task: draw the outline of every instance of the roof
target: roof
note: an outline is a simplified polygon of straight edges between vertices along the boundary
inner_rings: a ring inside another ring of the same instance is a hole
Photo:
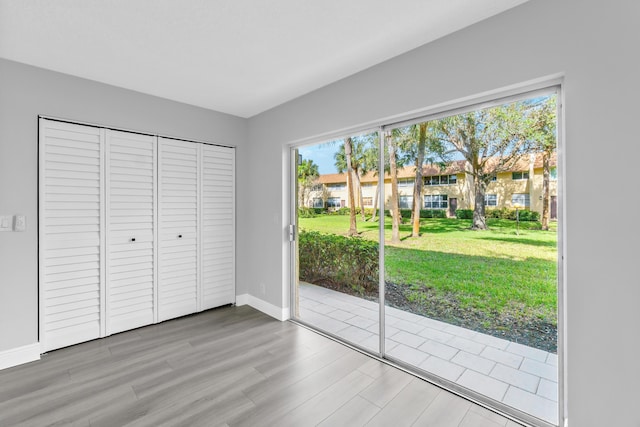
[[[423,166],[423,176],[426,177],[440,175],[445,175],[463,173],[465,165],[465,160],[458,160],[449,163],[443,168],[436,164],[427,164]],[[347,179],[345,173],[336,173],[332,174],[324,174],[319,176],[318,181],[320,184],[345,183]],[[415,166],[411,165],[398,169],[398,179],[415,178]],[[525,171],[529,169],[529,159],[525,156],[515,163],[508,171]],[[377,182],[378,178],[377,173],[369,172],[361,177],[361,182]],[[542,154],[537,152],[534,162],[534,169],[542,169]],[[554,152],[550,160],[550,166],[555,167],[557,163],[557,156]],[[387,173],[384,179],[389,179],[390,175]]]

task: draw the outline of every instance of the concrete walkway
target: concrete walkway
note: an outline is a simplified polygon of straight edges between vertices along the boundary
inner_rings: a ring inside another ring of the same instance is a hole
[[[385,307],[386,354],[394,358],[441,377],[553,424],[558,425],[558,414],[557,355],[533,348],[389,307]],[[344,339],[377,352],[379,343],[378,304],[373,302],[306,283],[300,283],[300,319]]]

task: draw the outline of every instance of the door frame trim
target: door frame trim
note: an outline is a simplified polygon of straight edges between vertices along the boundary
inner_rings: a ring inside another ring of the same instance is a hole
[[[100,152],[99,179],[101,183],[99,195],[100,206],[99,211],[100,224],[99,228],[100,238],[100,268],[99,279],[102,285],[107,282],[108,265],[107,242],[108,226],[107,222],[108,196],[108,165],[107,152],[109,131],[148,136],[155,138],[153,157],[154,165],[154,228],[153,232],[154,240],[153,274],[154,286],[154,309],[153,324],[159,323],[158,284],[158,266],[160,242],[158,224],[160,223],[159,204],[161,183],[159,178],[160,174],[160,166],[158,162],[160,157],[160,139],[200,144],[197,149],[200,153],[205,145],[233,150],[233,207],[233,271],[234,303],[237,297],[236,268],[236,256],[235,249],[237,244],[236,221],[236,190],[237,186],[236,167],[236,146],[171,136],[155,133],[110,126],[44,115],[37,115],[37,213],[37,278],[37,331],[39,355],[49,351],[47,344],[44,293],[46,280],[44,259],[46,248],[46,230],[44,221],[46,204],[45,199],[46,135],[44,122],[57,123],[81,126],[96,129],[100,136]],[[100,286],[100,329],[99,338],[111,335],[107,323],[107,286]],[[200,296],[200,267],[197,267],[197,296]],[[202,216],[198,208],[198,225]],[[200,193],[201,182],[198,181],[198,196]],[[198,162],[198,177],[202,168]],[[197,251],[200,256],[201,249],[198,243]],[[198,233],[197,239],[201,240]]]
[[[297,229],[297,179],[296,172],[298,147],[320,143],[347,135],[361,133],[376,127],[381,135],[386,130],[422,121],[431,120],[527,98],[540,94],[556,93],[557,97],[557,114],[556,121],[557,131],[556,144],[558,176],[557,187],[558,218],[557,241],[557,308],[558,314],[557,337],[558,371],[558,425],[563,426],[567,419],[566,327],[567,323],[566,284],[566,237],[564,193],[565,173],[564,138],[564,91],[562,75],[555,75],[447,103],[386,118],[361,126],[343,129],[293,141],[288,144],[291,159],[289,175],[291,182],[289,194],[290,218],[289,222]],[[459,391],[451,385],[443,385],[440,378],[430,373],[424,376],[417,367],[402,367],[402,363],[389,358],[384,351],[384,315],[379,319],[380,329],[380,355],[377,356],[369,350],[361,349],[352,343],[347,345],[372,356],[377,357],[439,386],[510,418],[536,426],[550,427],[554,425],[487,397],[465,389]],[[294,284],[297,279],[296,262],[297,240],[290,245],[290,278],[288,284],[290,295],[290,316],[293,321],[315,330],[313,326],[295,316]],[[381,256],[380,265],[384,266],[384,229],[382,221],[379,225],[380,234],[382,238],[379,243]],[[322,334],[345,343],[342,339],[320,330]],[[384,185],[381,185],[381,203],[384,210]],[[384,268],[380,268],[381,282],[384,282]],[[381,143],[381,154],[384,148],[383,138],[379,138]],[[380,165],[384,157],[380,155],[378,160]]]

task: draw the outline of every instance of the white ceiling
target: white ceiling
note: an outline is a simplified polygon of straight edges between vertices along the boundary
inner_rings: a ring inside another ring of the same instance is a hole
[[[249,117],[520,4],[527,0],[91,0],[0,0],[0,57],[243,117]]]

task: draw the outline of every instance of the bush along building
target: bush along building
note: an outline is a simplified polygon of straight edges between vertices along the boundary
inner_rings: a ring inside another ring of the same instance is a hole
[[[484,202],[488,214],[502,212],[503,216],[513,215],[514,209],[533,212],[520,219],[536,219],[542,214],[543,204],[543,175],[542,154],[533,154],[521,158],[507,171],[497,173],[487,187]],[[474,208],[474,193],[464,159],[443,165],[423,165],[423,186],[421,202],[421,209],[432,212],[435,217],[461,217]],[[346,173],[320,175],[314,185],[310,187],[305,198],[305,207],[333,211],[349,207],[349,197]],[[378,205],[378,173],[369,172],[358,179],[353,179],[354,185],[355,205],[369,210]],[[398,168],[398,184],[399,206],[401,210],[409,210],[413,208],[413,188],[415,181],[415,165]],[[550,219],[557,219],[557,161],[555,153],[550,160],[549,192]],[[387,172],[384,178],[384,189],[385,209],[390,209],[391,177]]]

